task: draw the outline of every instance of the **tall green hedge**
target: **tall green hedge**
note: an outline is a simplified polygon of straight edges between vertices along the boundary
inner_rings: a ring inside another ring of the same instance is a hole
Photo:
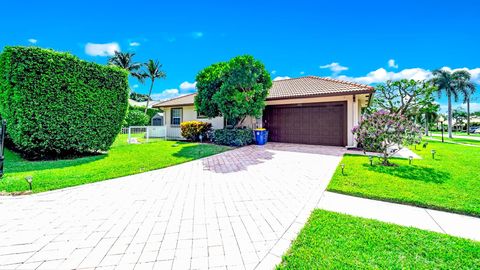
[[[108,150],[120,130],[128,105],[128,76],[127,72],[117,67],[101,65],[84,61],[68,53],[63,53],[36,47],[5,47],[0,56],[0,116],[7,120],[7,128],[9,137],[17,149],[30,156],[36,157],[53,156],[62,156],[87,152]]]

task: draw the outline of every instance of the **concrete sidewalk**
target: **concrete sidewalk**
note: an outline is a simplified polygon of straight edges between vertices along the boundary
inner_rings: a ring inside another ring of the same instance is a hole
[[[355,216],[373,219],[405,226],[409,226],[459,237],[466,238],[480,242],[480,218],[473,217],[418,207],[400,204],[355,197],[331,192],[324,192],[317,208],[331,211],[343,213]]]

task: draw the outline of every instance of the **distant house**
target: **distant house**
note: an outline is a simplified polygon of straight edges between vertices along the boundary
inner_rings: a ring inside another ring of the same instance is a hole
[[[266,101],[267,105],[260,119],[247,119],[241,124],[252,128],[263,127],[269,130],[269,140],[276,142],[343,146],[352,147],[356,146],[351,129],[358,124],[362,108],[367,107],[374,89],[370,86],[351,82],[313,76],[274,81]],[[195,93],[157,103],[153,107],[164,109],[167,131],[167,137],[181,139],[180,130],[180,123],[185,121],[196,120],[212,123],[214,129],[224,128],[225,124],[223,117],[218,117],[211,119],[206,118],[196,112],[194,104]]]
[[[164,124],[164,113],[162,112],[154,115],[151,120],[151,126],[163,126]]]

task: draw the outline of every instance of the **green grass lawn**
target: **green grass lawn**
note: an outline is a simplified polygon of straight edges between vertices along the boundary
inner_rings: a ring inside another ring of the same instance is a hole
[[[40,192],[85,184],[148,171],[166,167],[226,151],[229,147],[207,144],[203,144],[169,141],[154,139],[149,143],[141,144],[127,144],[127,135],[120,135],[107,154],[67,160],[43,161],[26,161],[17,154],[6,149],[5,156],[5,174],[0,181],[0,191],[15,192],[28,190],[28,185],[24,177],[33,176],[33,192]]]
[[[467,136],[480,137],[480,133],[470,133],[470,135],[469,135],[465,132],[453,132],[453,136],[457,136],[455,135],[462,136]],[[445,131],[444,134],[445,138],[446,137],[448,136],[448,132]],[[432,132],[435,134],[441,135],[441,132]]]
[[[412,165],[408,165],[408,160],[402,159],[392,159],[392,162],[398,165],[398,167],[387,167],[379,165],[370,166],[368,157],[356,155],[345,155],[342,161],[345,165],[345,175],[342,175],[341,170],[337,169],[327,189],[331,191],[358,196],[402,203],[478,216],[480,216],[480,148],[433,141],[430,140],[426,150],[421,147],[414,151],[424,159],[414,160]],[[437,151],[434,161],[431,155],[432,148]]]
[[[480,269],[480,243],[437,233],[361,218],[320,210],[315,210],[287,253],[283,257],[282,263],[276,269]]]
[[[444,141],[447,142],[458,143],[465,144],[476,145],[480,146],[480,140],[470,139],[459,138],[455,138],[451,139],[447,137],[444,137]],[[425,137],[425,139],[430,141],[435,140],[441,140],[441,138],[439,137],[435,137],[431,138],[429,137]]]

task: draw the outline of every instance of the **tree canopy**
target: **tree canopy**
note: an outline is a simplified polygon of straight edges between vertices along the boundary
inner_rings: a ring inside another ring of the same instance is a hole
[[[388,81],[384,84],[377,85],[375,92],[374,99],[372,104],[376,109],[389,111],[389,112],[408,116],[412,116],[426,112],[430,112],[439,106],[435,106],[433,94],[437,89],[434,85],[427,81],[420,81],[403,79],[396,81]]]
[[[364,115],[358,126],[354,127],[352,131],[355,136],[358,143],[367,151],[382,153],[382,164],[387,166],[392,165],[389,160],[393,155],[405,146],[421,143],[421,131],[419,126],[403,115],[383,110],[379,110],[379,111],[369,114]]]
[[[471,88],[471,81],[470,83],[471,76],[469,72],[464,70],[459,70],[452,72],[448,70],[442,69],[438,69],[433,71],[433,77],[432,81],[438,88],[438,93],[440,96],[443,92],[447,95],[448,107],[448,134],[449,138],[453,138],[452,131],[452,121],[453,117],[452,102],[452,96],[454,101],[458,101],[460,95],[465,93],[467,89]]]
[[[206,116],[210,118],[222,116],[236,125],[241,122],[247,116],[260,117],[265,106],[265,101],[272,84],[271,78],[263,63],[248,55],[236,57],[227,62],[216,63],[199,72],[196,78],[198,94],[195,98],[195,105],[198,113]]]

